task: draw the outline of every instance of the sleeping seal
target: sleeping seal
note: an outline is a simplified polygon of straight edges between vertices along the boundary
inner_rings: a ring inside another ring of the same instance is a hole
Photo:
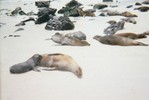
[[[72,72],[74,74],[79,78],[83,77],[82,76],[82,71],[81,67],[77,64],[73,58],[65,54],[57,53],[53,53],[55,54],[44,54],[42,55],[42,59],[40,61],[39,66],[50,68],[49,71],[57,70],[64,71]],[[49,69],[44,69],[47,70]]]
[[[19,73],[24,73],[32,70],[36,71],[40,71],[36,69],[38,68],[36,67],[41,59],[43,57],[41,55],[37,54],[36,54],[34,55],[26,61],[18,64],[16,64],[10,67],[10,73],[16,74]]]
[[[102,36],[97,35],[92,38],[104,44],[114,45],[127,46],[148,46],[148,44],[145,44],[141,42],[136,41],[132,39],[124,37],[114,35],[110,35]]]

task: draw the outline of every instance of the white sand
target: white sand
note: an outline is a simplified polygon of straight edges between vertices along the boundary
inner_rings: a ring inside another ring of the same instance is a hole
[[[100,11],[95,12],[97,17],[81,17],[75,18],[71,17],[71,20],[76,21],[75,25],[75,29],[70,31],[59,31],[65,33],[79,31],[84,32],[87,36],[87,41],[92,45],[87,47],[58,46],[54,42],[44,39],[50,38],[57,31],[49,31],[44,29],[46,24],[36,25],[32,22],[27,22],[25,26],[20,26],[26,30],[13,33],[18,27],[13,26],[21,21],[29,17],[23,16],[18,16],[14,17],[6,16],[3,11],[0,16],[0,22],[7,23],[0,28],[1,47],[0,48],[1,58],[0,62],[1,70],[1,100],[149,100],[149,47],[133,46],[126,47],[105,45],[100,43],[97,41],[92,39],[94,35],[104,35],[103,31],[108,25],[106,22],[113,19],[120,22],[121,16],[106,17],[102,17],[98,16]],[[14,75],[9,73],[9,67],[15,64],[25,61],[35,53],[41,54],[46,53],[62,53],[67,54],[73,57],[83,70],[83,78],[79,80],[76,76],[69,72],[65,72],[55,71],[51,72],[45,71],[37,72],[31,71],[24,74]],[[117,8],[105,8],[121,11],[129,11],[138,15],[137,19],[137,24],[125,23],[125,29],[118,32],[133,32],[140,33],[149,30],[149,12],[140,12],[132,8],[126,10],[126,6],[127,6],[136,2],[142,2],[142,0],[121,0],[120,6]],[[22,10],[26,12],[32,11],[37,12],[38,10],[34,3],[35,0],[0,0],[0,9],[5,9],[7,8],[13,10],[18,6],[22,7]],[[60,8],[70,0],[56,0],[51,3],[51,7],[56,8]],[[85,8],[90,8],[87,4],[95,4],[101,0],[77,0],[82,3],[83,3]],[[148,38],[137,40],[149,44],[149,36]],[[7,37],[10,35],[15,35],[13,34],[21,35],[21,37]],[[24,5],[25,2],[28,5]],[[3,37],[7,36],[6,38]]]

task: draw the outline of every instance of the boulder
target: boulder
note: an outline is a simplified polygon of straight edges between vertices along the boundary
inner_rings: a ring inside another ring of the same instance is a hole
[[[35,6],[40,7],[47,7],[47,9],[50,5],[50,2],[52,1],[35,1]]]
[[[74,29],[74,25],[72,21],[66,16],[62,16],[58,17],[54,17],[50,19],[47,23],[46,27],[44,28],[47,30],[70,30]]]
[[[125,8],[129,8],[133,7],[133,5],[129,5]]]
[[[102,9],[108,7],[108,5],[97,3],[99,4],[96,4],[92,7],[95,9]]]
[[[137,2],[134,4],[138,6],[143,5],[141,3]]]
[[[54,16],[57,10],[58,9],[50,8],[43,7],[41,8],[40,8],[37,14],[38,16],[39,17],[45,14],[49,14],[50,16],[50,14]]]
[[[40,16],[40,18],[39,16],[35,22],[35,24],[41,24],[48,21],[50,18],[49,19],[49,14],[44,14]]]
[[[73,7],[77,6],[78,7],[82,5],[82,4],[75,0],[71,0],[70,2],[66,4],[66,7]]]

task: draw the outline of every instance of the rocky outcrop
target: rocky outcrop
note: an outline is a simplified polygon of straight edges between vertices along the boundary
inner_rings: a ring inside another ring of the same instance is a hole
[[[47,23],[46,27],[44,28],[47,30],[70,30],[74,29],[75,26],[74,25],[72,21],[66,16],[59,16],[61,17],[56,17],[50,18],[50,19]]]
[[[40,7],[47,7],[47,9],[50,5],[51,0],[50,2],[50,0],[48,1],[35,1],[35,6]]]
[[[82,5],[82,4],[75,0],[71,0],[70,2],[66,4],[66,7],[73,7],[77,6],[78,7]]]

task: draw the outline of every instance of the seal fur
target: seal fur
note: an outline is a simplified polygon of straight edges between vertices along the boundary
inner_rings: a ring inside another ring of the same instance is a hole
[[[15,74],[24,73],[32,70],[37,71],[38,71],[37,67],[36,67],[40,61],[42,57],[42,56],[38,54],[34,54],[33,56],[26,61],[21,63],[16,64],[10,67],[10,73]]]
[[[104,44],[114,45],[127,46],[148,46],[148,44],[145,44],[141,42],[139,42],[129,38],[118,36],[114,35],[116,36],[112,35],[101,36],[97,35],[92,38]]]
[[[43,53],[42,58],[39,65],[40,66],[44,67],[49,68],[50,71],[56,70],[65,71],[71,72],[75,74],[78,78],[82,78],[82,70],[81,68],[71,56],[64,54],[59,53],[56,53],[52,54],[44,54]]]

